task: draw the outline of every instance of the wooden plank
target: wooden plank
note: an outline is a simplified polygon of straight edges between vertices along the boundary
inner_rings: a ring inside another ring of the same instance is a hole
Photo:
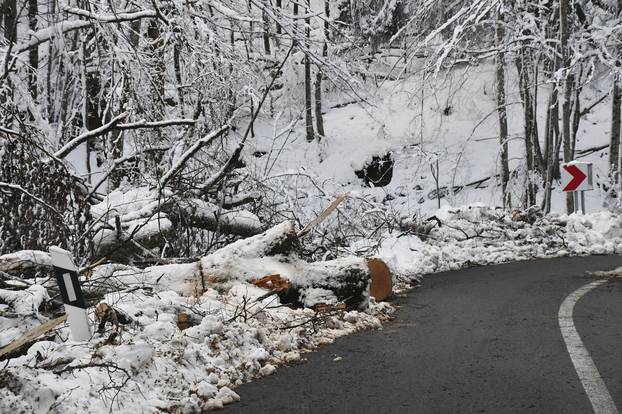
[[[15,351],[26,344],[36,339],[40,336],[55,328],[57,326],[66,321],[67,317],[67,314],[64,315],[46,322],[34,328],[23,335],[6,346],[0,349],[0,359],[3,359],[5,355],[7,355]]]

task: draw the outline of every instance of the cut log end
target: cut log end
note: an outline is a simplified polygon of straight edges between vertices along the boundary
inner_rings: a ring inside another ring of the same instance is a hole
[[[370,296],[374,298],[375,300],[380,301],[384,300],[392,294],[392,276],[389,268],[381,259],[369,259],[367,263],[371,277],[370,290]]]

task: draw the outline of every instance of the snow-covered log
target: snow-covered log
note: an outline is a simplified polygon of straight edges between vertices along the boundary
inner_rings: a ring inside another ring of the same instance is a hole
[[[173,203],[168,203],[162,206],[161,211],[165,212],[175,222],[181,221],[182,219],[192,227],[215,231],[218,230],[223,233],[237,235],[246,237],[258,234],[263,230],[262,225],[256,215],[244,210],[230,210],[219,207],[211,203],[198,199],[183,199]]]
[[[0,272],[3,272],[15,275],[28,275],[33,274],[40,270],[51,267],[51,260],[50,256],[47,252],[36,250],[23,250],[18,252],[2,255],[0,257]]]
[[[332,305],[345,304],[347,310],[357,309],[362,310],[368,307],[370,280],[370,272],[365,259],[357,257],[347,257],[329,261],[309,263],[300,263],[300,272],[292,275],[285,275],[290,281],[291,286],[287,289],[278,292],[281,303],[299,307],[312,307],[323,304]]]
[[[239,240],[220,249],[203,259],[202,266],[206,269],[214,265],[218,266],[228,259],[251,258],[258,258],[267,256],[284,255],[297,252],[300,246],[293,223],[289,221],[285,221],[269,229],[262,233],[246,239]]]
[[[310,263],[300,259],[296,254],[299,250],[299,241],[292,222],[284,222],[259,235],[235,242],[201,259],[200,265],[201,273],[200,278],[189,290],[198,291],[208,286],[226,286],[235,281],[253,282],[270,275],[276,275],[287,282],[288,288],[277,291],[282,303],[298,307],[312,307],[319,304],[334,305],[344,303],[347,309],[367,308],[371,278],[366,259],[357,257],[348,257],[330,261]]]

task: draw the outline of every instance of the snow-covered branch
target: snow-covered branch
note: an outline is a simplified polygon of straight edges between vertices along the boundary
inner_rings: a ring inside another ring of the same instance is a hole
[[[131,21],[146,18],[155,18],[158,16],[156,10],[145,10],[133,12],[125,12],[110,14],[98,13],[94,13],[87,10],[67,6],[63,6],[62,9],[67,13],[83,17],[103,23],[117,23]]]
[[[81,9],[67,7],[63,10],[69,13],[89,18],[91,20],[64,20],[53,25],[37,31],[31,34],[29,40],[14,47],[13,50],[16,54],[22,53],[34,47],[49,41],[59,35],[91,26],[94,21],[105,23],[118,23],[131,21],[146,18],[152,18],[157,17],[157,12],[152,10],[147,10],[136,12],[132,12],[109,14],[97,14]]]
[[[89,131],[73,139],[67,143],[53,155],[56,157],[62,159],[66,157],[70,153],[81,144],[87,141],[92,138],[102,135],[114,129],[117,124],[128,116],[128,112],[124,112],[117,116],[107,123],[98,128]]]
[[[122,130],[136,129],[143,128],[158,128],[171,126],[182,125],[186,125],[191,126],[195,124],[197,120],[189,119],[174,119],[159,121],[153,121],[153,122],[143,119],[141,120],[124,124],[118,124],[115,129]]]

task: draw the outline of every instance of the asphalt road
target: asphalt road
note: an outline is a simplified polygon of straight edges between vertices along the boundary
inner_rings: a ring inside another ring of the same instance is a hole
[[[387,324],[382,331],[364,332],[342,338],[314,353],[307,354],[307,361],[292,367],[279,368],[275,375],[236,388],[242,400],[223,411],[235,413],[593,413],[592,407],[575,370],[560,332],[558,317],[559,306],[571,292],[592,281],[584,272],[594,270],[608,270],[622,265],[622,255],[530,261],[437,274],[425,277],[422,287],[395,301],[400,308],[394,321]],[[575,306],[574,317],[576,328],[600,373],[618,410],[622,410],[622,281],[606,283],[587,293]]]

